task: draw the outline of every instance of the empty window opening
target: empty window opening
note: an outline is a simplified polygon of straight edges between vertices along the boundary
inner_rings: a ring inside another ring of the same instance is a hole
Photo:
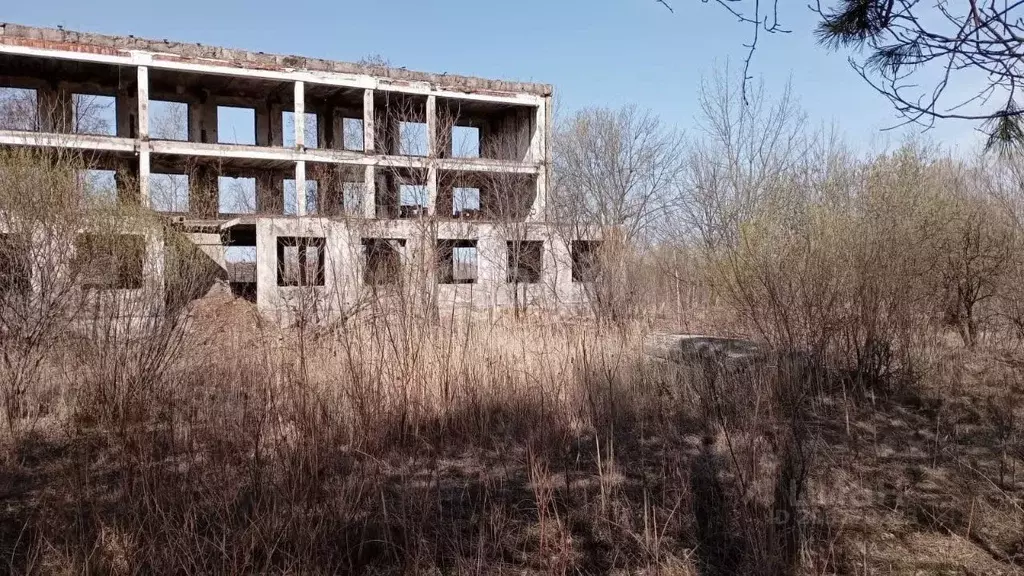
[[[453,188],[452,205],[453,203],[452,214],[454,218],[475,218],[479,217],[480,211],[480,188],[457,187]]]
[[[187,174],[173,174],[151,173],[149,180],[150,205],[153,210],[160,212],[185,213],[189,212],[189,179]]]
[[[399,154],[411,156],[428,156],[428,132],[426,123],[403,121],[399,123]]]
[[[452,126],[452,157],[459,158],[480,158],[480,133],[479,128],[470,126]]]
[[[343,199],[342,197],[344,215],[355,216],[361,214],[362,207],[365,194],[365,184],[362,182],[342,182],[342,189]]]
[[[250,214],[256,212],[256,183],[254,177],[233,177],[219,176],[218,181],[218,205],[220,214]]]
[[[284,215],[296,215],[298,209],[297,205],[296,182],[294,179],[284,179]],[[306,214],[317,214],[318,184],[316,180],[306,179],[305,183],[306,191],[305,195],[306,203]]]
[[[343,148],[346,150],[364,152],[364,125],[362,119],[348,118],[343,118],[342,126],[343,134]]]
[[[399,283],[401,278],[401,256],[406,243],[404,239],[370,238],[364,238],[362,242],[364,254],[363,283],[369,285],[386,285]]]
[[[153,139],[188,141],[188,104],[183,102],[151,100],[149,106],[149,136]],[[221,111],[218,111],[218,124],[220,124],[219,116]]]
[[[223,106],[217,106],[217,142],[225,144],[255,145],[256,141],[255,116],[255,109],[250,108]]]
[[[103,135],[116,136],[116,98],[112,96],[74,93],[72,97],[74,132],[81,134]]]
[[[24,236],[13,234],[0,234],[0,310],[10,298],[29,294],[31,290],[31,278],[30,249]]]
[[[75,245],[74,269],[79,275],[79,283],[84,289],[137,289],[142,287],[145,252],[145,238],[139,235],[117,234],[84,234],[77,237]]]
[[[572,273],[572,282],[593,282],[597,278],[599,270],[600,264],[599,258],[600,242],[596,241],[573,241],[571,247]]]
[[[116,202],[117,198],[117,191],[116,172],[112,170],[87,169],[79,171],[78,176],[79,185],[83,196],[87,201],[94,202]]]
[[[318,148],[318,119],[315,113],[308,112],[304,114],[304,132],[303,136],[305,148]],[[283,111],[283,142],[285,147],[293,147],[296,145],[295,122],[295,113],[292,111]]]
[[[399,191],[400,218],[413,218],[426,215],[428,199],[428,195],[427,186],[422,184],[400,184]]]
[[[236,246],[227,246],[225,249],[225,260],[230,263],[247,262],[256,263],[256,247],[254,246],[234,245]]]
[[[232,294],[254,302],[256,297],[257,279],[256,254],[256,247],[237,245],[225,247],[225,261],[228,281]]]
[[[326,240],[322,237],[277,237],[277,285],[282,286],[323,286],[325,282],[324,249]]]
[[[478,273],[477,240],[438,240],[438,283],[443,284],[476,284]]]
[[[0,87],[0,129],[13,130],[34,131],[38,129],[38,104],[36,91],[32,89],[5,87]]]
[[[543,241],[508,241],[507,246],[508,261],[507,266],[508,273],[506,282],[513,283],[535,284],[541,282],[541,275],[543,255]]]

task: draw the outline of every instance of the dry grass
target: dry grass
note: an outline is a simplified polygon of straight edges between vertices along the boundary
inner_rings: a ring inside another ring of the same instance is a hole
[[[986,404],[987,382],[1019,399],[1018,367],[1005,352],[937,353],[935,375],[959,373],[936,391],[926,386],[845,396],[831,377],[817,376],[814,396],[800,408],[808,466],[808,493],[791,504],[799,520],[799,568],[780,570],[776,549],[786,442],[793,430],[780,383],[798,374],[767,366],[753,371],[701,372],[648,360],[641,355],[639,330],[607,332],[585,325],[396,322],[393,317],[368,315],[340,330],[304,334],[265,325],[240,301],[216,293],[197,303],[184,347],[166,373],[128,398],[130,420],[115,425],[91,389],[65,374],[39,401],[44,403],[31,430],[5,442],[1,535],[3,559],[13,573],[524,573],[770,574],[779,573],[1017,573],[1020,565],[1023,480],[1013,471],[1021,459],[1018,423],[997,435],[995,405]],[[1000,365],[999,375],[979,367]]]
[[[44,281],[0,297],[0,431],[0,559],[10,574],[276,573],[791,574],[1021,573],[1024,564],[1022,350],[1013,309],[1019,237],[941,216],[963,192],[951,184],[937,200],[920,174],[930,165],[906,151],[852,171],[858,184],[840,195],[797,195],[761,205],[736,224],[736,238],[701,250],[683,247],[665,261],[623,242],[597,291],[596,320],[555,321],[524,313],[494,322],[425,310],[421,299],[375,300],[334,326],[302,321],[285,328],[263,321],[246,302],[209,287],[210,274],[181,247],[167,273],[162,314],[145,314],[158,299],[143,286],[140,299],[80,287],[92,269],[67,254],[83,228],[113,235],[126,221],[120,205],[82,206],[72,185],[76,160],[11,155],[0,192],[5,232],[35,239],[30,266]],[[682,365],[653,360],[641,352],[647,325],[669,321],[708,333],[752,335],[775,346],[762,362]],[[963,237],[977,247],[956,255],[948,248]],[[150,228],[162,225],[135,210],[131,215]],[[26,253],[8,242],[6,261]],[[983,286],[953,303],[944,297]],[[159,230],[171,247],[175,233]]]

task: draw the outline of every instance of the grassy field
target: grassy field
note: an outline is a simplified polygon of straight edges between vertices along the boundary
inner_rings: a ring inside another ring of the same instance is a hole
[[[6,426],[0,473],[0,555],[10,573],[65,574],[220,573],[853,574],[1017,574],[1024,563],[1024,485],[1021,446],[1022,351],[983,344],[970,351],[936,337],[927,369],[915,380],[875,386],[783,356],[743,368],[685,365],[656,360],[642,353],[645,328],[598,329],[591,323],[441,321],[437,323],[373,313],[332,331],[285,329],[263,323],[248,303],[216,291],[193,305],[190,323],[166,370],[142,382],[133,361],[118,367],[101,359],[112,354],[97,338],[69,338],[52,346],[47,356],[50,386],[37,390],[17,426]],[[107,346],[140,346],[111,339]]]

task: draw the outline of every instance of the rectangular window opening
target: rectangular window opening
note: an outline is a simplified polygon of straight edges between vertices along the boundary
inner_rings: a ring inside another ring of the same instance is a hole
[[[599,260],[600,242],[596,241],[573,241],[571,247],[572,273],[572,282],[594,282],[597,278],[600,264]]]
[[[92,169],[79,170],[78,177],[78,181],[81,192],[86,201],[95,202],[117,202],[117,184],[116,173],[114,170]]]
[[[151,139],[183,141],[188,141],[188,104],[183,102],[155,100],[150,100],[149,109],[149,134]],[[218,110],[218,126],[220,123],[220,110]],[[220,134],[220,128],[217,133]]]
[[[477,282],[478,276],[478,263],[477,240],[438,240],[438,284],[473,284]]]
[[[364,151],[364,125],[362,119],[348,118],[344,118],[342,123],[343,137],[343,148],[347,150],[360,152]]]
[[[477,219],[480,215],[480,189],[468,187],[455,187],[452,191],[452,214],[454,218]]]
[[[480,132],[479,128],[470,126],[452,126],[452,157],[459,158],[480,158]]]
[[[9,130],[34,131],[38,130],[38,107],[37,92],[33,89],[6,87],[0,86],[0,129]]]
[[[296,182],[294,179],[284,179],[284,215],[296,215],[298,210],[297,205]],[[307,178],[305,182],[306,190],[306,214],[316,214],[318,206],[317,202],[318,198],[318,181]]]
[[[357,216],[361,214],[365,188],[365,182],[342,182],[342,198],[344,214],[350,216]]]
[[[321,237],[277,237],[277,286],[323,286],[325,282],[325,267],[324,260],[325,238]]]
[[[218,198],[219,214],[251,214],[256,212],[256,183],[254,177],[237,177],[219,176],[218,181]]]
[[[428,196],[427,186],[424,184],[399,184],[399,205],[400,209],[399,214],[399,218],[414,218],[426,215]]]
[[[317,114],[307,111],[304,115],[304,133],[303,135],[305,148],[313,149],[318,148],[318,121]],[[296,147],[295,128],[295,113],[292,111],[282,111],[283,142],[285,147]]]
[[[116,136],[116,98],[112,96],[89,94],[73,93],[72,98],[74,132],[80,134]]]
[[[139,235],[121,234],[81,234],[76,239],[75,248],[74,269],[79,275],[79,284],[85,289],[138,289],[142,287],[145,252],[145,238]]]
[[[508,267],[507,283],[515,283],[534,284],[541,282],[541,275],[543,255],[543,241],[507,241]]]
[[[363,282],[367,285],[389,285],[399,283],[401,278],[401,255],[406,244],[405,239],[369,238],[364,238],[362,242],[364,251],[364,261]]]
[[[149,190],[151,207],[157,212],[185,213],[189,212],[189,179],[188,174],[150,173]]]
[[[413,122],[403,121],[399,123],[399,148],[398,153],[401,155],[426,157],[428,154],[428,139],[427,124],[422,122]]]
[[[224,106],[217,106],[217,142],[224,144],[255,145],[256,141],[255,114],[255,109],[251,108]]]

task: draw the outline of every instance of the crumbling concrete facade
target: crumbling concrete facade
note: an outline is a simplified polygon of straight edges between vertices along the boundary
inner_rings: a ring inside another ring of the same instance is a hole
[[[190,44],[0,24],[0,87],[33,95],[34,121],[0,127],[0,146],[86,150],[100,167],[113,172],[118,200],[162,212],[220,268],[231,283],[245,284],[263,313],[286,316],[303,307],[327,318],[386,296],[386,285],[410,286],[437,304],[485,308],[520,306],[564,308],[581,304],[587,291],[573,243],[592,240],[553,225],[547,204],[550,163],[551,87],[259,53]],[[111,103],[110,121],[96,129],[83,119],[85,98]],[[229,247],[249,247],[252,266],[231,266]],[[146,248],[150,258],[162,243],[155,237]],[[170,188],[172,199],[160,197]]]

